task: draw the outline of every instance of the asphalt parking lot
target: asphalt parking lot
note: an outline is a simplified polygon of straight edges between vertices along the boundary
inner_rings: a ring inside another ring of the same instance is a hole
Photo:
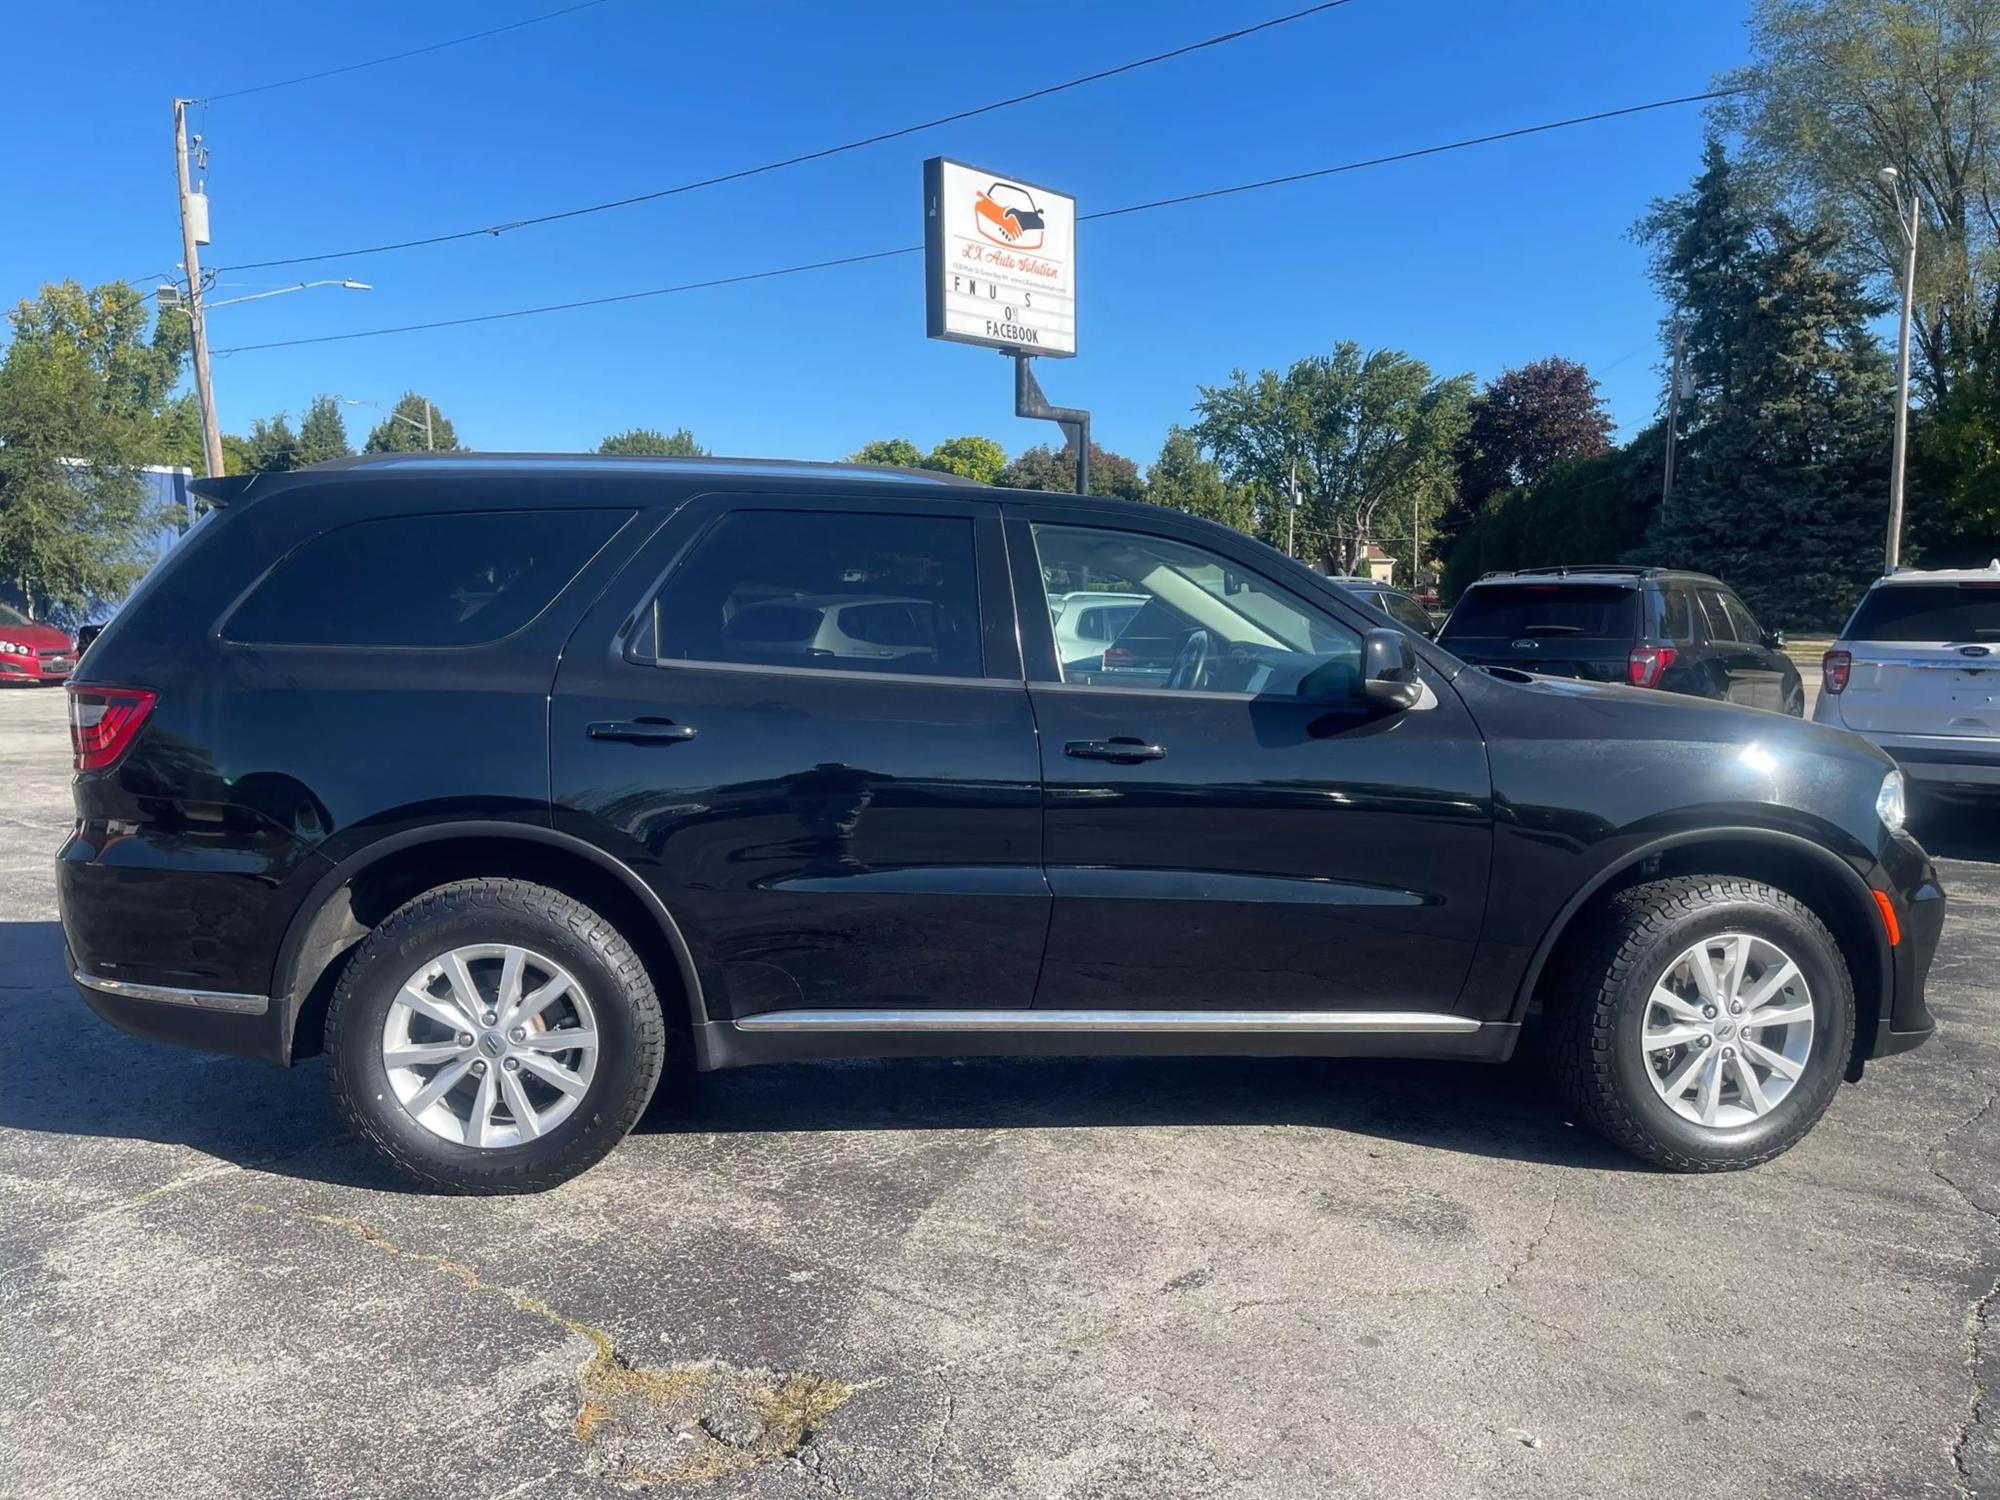
[[[1663,1495],[2000,1496],[2000,1326],[2000,1066],[2000,817],[1930,812],[1918,832],[1939,853],[1954,902],[1932,981],[1941,1038],[1869,1070],[1803,1146],[1764,1169],[1704,1180],[1641,1168],[1567,1123],[1532,1068],[1235,1060],[897,1062],[806,1066],[713,1076],[686,1108],[658,1107],[604,1166],[544,1197],[464,1201],[403,1192],[344,1137],[316,1062],[288,1071],[130,1040],[92,1019],[65,981],[49,863],[70,815],[61,693],[0,694],[0,1411],[0,1497],[614,1496],[640,1488],[713,1496],[1209,1497]]]

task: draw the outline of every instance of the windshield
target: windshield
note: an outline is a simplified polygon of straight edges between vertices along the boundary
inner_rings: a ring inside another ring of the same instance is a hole
[[[1926,584],[1889,584],[1872,589],[1864,598],[1843,634],[1846,639],[1907,642],[1944,642],[2000,639],[2000,581]]]
[[[1558,583],[1480,584],[1464,593],[1440,635],[1446,643],[1455,638],[1550,637],[1636,638],[1640,633],[1637,589],[1619,586]]]
[[[31,624],[31,620],[20,612],[0,602],[0,626],[25,626]]]

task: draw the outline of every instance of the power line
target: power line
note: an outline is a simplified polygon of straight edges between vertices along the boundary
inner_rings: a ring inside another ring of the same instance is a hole
[[[278,81],[206,96],[190,103],[208,104],[324,79],[443,50],[561,17],[602,4],[608,0],[580,0],[563,8],[529,17],[515,22],[405,51]]]
[[[484,237],[623,208],[741,180],[836,156],[992,113],[1096,83],[1180,57],[1219,46],[1343,6],[1351,0],[1322,0],[1310,6],[1221,34],[987,104],[835,145],[678,185],[585,206],[465,230],[347,250],[241,263],[219,269],[228,270],[263,269],[392,252]]]
[[[924,247],[914,245],[639,291],[452,319],[244,345],[214,351],[219,355],[318,344],[469,325],[640,300],[723,286],[778,278],[915,254]],[[1328,176],[1718,98],[1740,90],[1717,90],[1608,110],[1398,153],[1191,194],[1178,195],[1077,216],[1080,222],[1101,220]]]

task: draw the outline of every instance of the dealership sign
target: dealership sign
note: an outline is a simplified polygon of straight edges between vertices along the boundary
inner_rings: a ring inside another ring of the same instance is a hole
[[[995,347],[1027,355],[1068,356],[1076,352],[1075,199],[1027,182],[936,157],[924,163],[928,333],[931,337]]]

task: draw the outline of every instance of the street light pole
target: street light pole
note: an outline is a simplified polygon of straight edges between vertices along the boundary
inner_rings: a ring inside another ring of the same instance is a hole
[[[191,327],[194,382],[203,429],[204,459],[208,477],[220,476],[224,470],[219,424],[214,402],[203,307],[201,277],[197,246],[207,239],[205,221],[198,239],[196,226],[191,215],[192,206],[186,128],[186,99],[174,98],[173,111],[179,211],[188,288],[187,308]]]
[[[1877,179],[1894,196],[1898,225],[1907,241],[1899,323],[1898,360],[1898,385],[1893,440],[1889,511],[1885,550],[1885,572],[1893,574],[1899,566],[1905,503],[1905,477],[1913,312],[1921,199],[1913,183],[1905,222],[1899,173],[1892,167],[1883,167]]]

